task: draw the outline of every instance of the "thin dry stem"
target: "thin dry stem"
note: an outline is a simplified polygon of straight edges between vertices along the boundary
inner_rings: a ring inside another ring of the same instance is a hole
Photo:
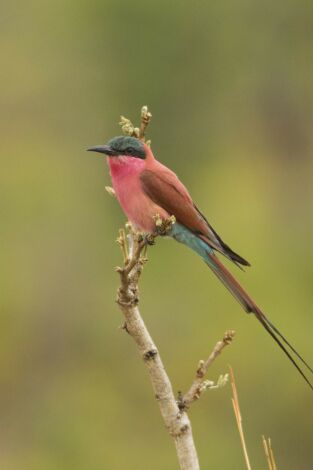
[[[277,468],[275,460],[274,455],[271,444],[271,440],[269,437],[267,440],[263,434],[262,439],[263,445],[268,465],[269,470],[277,470]]]
[[[225,332],[222,340],[217,342],[212,352],[206,361],[200,360],[197,369],[195,378],[188,392],[184,396],[179,398],[179,405],[181,409],[185,409],[189,407],[193,402],[199,399],[202,393],[206,390],[210,389],[219,388],[227,383],[228,375],[222,376],[219,377],[217,384],[211,381],[204,380],[205,375],[206,375],[209,368],[214,361],[222,351],[225,347],[231,343],[235,335],[235,331],[230,330]]]
[[[234,374],[232,369],[231,366],[229,366],[231,382],[232,389],[233,393],[232,402],[235,415],[238,429],[242,446],[245,461],[247,469],[247,470],[251,470],[251,467],[248,454],[243,430],[242,421],[242,417],[240,411],[238,396],[235,380]]]

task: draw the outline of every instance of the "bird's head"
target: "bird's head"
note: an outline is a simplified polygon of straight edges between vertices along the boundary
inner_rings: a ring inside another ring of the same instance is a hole
[[[146,146],[143,142],[136,138],[128,136],[119,136],[111,139],[104,145],[100,145],[89,148],[88,147],[88,151],[92,151],[101,153],[105,154],[110,157],[115,157],[124,156],[136,158],[145,159],[147,156]]]

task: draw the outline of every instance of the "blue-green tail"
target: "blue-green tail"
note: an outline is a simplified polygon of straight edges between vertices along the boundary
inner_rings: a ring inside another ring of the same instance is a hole
[[[186,245],[198,254],[205,262],[209,266],[213,272],[242,306],[247,313],[253,313],[266,330],[283,351],[312,389],[313,386],[291,354],[280,340],[281,339],[307,368],[313,374],[313,370],[289,342],[270,321],[251,298],[234,277],[225,267],[216,255],[212,247],[194,233],[179,223],[174,223],[169,235],[177,241]]]

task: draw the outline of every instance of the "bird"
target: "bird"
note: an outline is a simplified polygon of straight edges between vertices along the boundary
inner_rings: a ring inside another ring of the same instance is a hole
[[[126,216],[135,228],[145,233],[150,234],[155,232],[155,215],[164,220],[172,216],[176,218],[167,235],[190,248],[199,255],[240,304],[247,313],[253,314],[281,349],[313,391],[313,386],[293,355],[313,374],[313,370],[286,338],[274,325],[221,261],[217,254],[222,255],[239,267],[251,266],[249,262],[230,248],[217,233],[193,201],[189,192],[174,172],[157,160],[154,156],[150,146],[138,138],[124,135],[112,138],[105,144],[91,147],[86,150],[106,155],[113,186],[117,199]]]

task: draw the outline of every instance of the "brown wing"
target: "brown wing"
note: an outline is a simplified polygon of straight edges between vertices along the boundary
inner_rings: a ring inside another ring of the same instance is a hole
[[[220,238],[205,218],[193,203],[188,191],[178,179],[174,173],[170,172],[155,172],[151,170],[145,170],[140,174],[141,185],[144,192],[152,201],[167,211],[170,215],[174,215],[178,223],[183,225],[203,239],[207,244],[233,261],[245,265],[249,265],[249,263],[230,249]]]
[[[174,215],[177,221],[193,232],[204,236],[209,245],[221,252],[221,247],[219,242],[212,231],[212,234],[207,222],[195,207],[188,192],[179,180],[175,181],[174,174],[170,174],[169,177],[165,174],[160,175],[150,170],[144,170],[140,177],[143,190],[150,199],[158,205],[167,211],[170,215]]]

